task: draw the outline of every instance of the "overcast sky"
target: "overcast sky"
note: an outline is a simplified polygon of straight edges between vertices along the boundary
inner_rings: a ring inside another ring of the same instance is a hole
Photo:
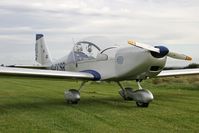
[[[174,51],[183,53],[191,56],[194,58],[193,62],[199,63],[198,55],[199,45],[199,0],[96,0],[39,0],[0,0],[0,64],[29,64],[34,62],[34,55],[35,33],[43,33],[53,58],[58,58],[67,54],[73,45],[73,41],[90,36],[105,36],[114,40],[116,44],[127,45],[127,39],[133,39],[137,41],[152,44],[152,45],[163,44]],[[182,64],[182,61],[178,61],[174,64]],[[176,62],[176,60],[171,60],[170,63]]]

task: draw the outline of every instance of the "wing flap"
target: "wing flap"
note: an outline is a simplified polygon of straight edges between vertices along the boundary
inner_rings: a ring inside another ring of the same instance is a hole
[[[173,76],[188,75],[195,75],[199,74],[199,68],[195,69],[186,69],[172,70],[164,70],[158,75],[156,76],[161,77],[166,77]]]
[[[19,68],[23,68],[34,69],[46,69],[50,66],[37,65],[39,66],[34,65],[36,66],[32,65],[10,65],[5,67]]]
[[[15,76],[19,77],[17,76],[26,77],[40,77],[51,78],[66,79],[70,79],[87,80],[94,80],[94,76],[92,74],[84,72],[78,72],[62,71],[45,70],[31,69],[21,68],[17,68],[1,67],[0,68],[0,76]]]

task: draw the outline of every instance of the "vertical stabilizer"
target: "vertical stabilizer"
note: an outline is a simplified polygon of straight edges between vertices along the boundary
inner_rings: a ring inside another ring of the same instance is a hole
[[[35,51],[35,60],[42,65],[48,65],[52,64],[51,56],[50,56],[47,46],[45,44],[44,38],[43,34],[36,34],[36,38]]]

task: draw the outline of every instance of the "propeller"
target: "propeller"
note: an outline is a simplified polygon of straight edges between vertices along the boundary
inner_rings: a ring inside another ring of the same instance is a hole
[[[144,49],[151,51],[151,53],[154,57],[161,58],[165,56],[168,56],[172,58],[183,60],[187,60],[191,61],[192,59],[192,58],[186,55],[182,54],[181,54],[174,52],[169,51],[169,49],[164,46],[152,46],[147,44],[141,43],[131,40],[130,41],[129,39],[128,44]]]

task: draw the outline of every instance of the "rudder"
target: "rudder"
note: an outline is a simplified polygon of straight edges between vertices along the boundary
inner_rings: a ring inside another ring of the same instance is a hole
[[[36,38],[35,51],[35,60],[42,65],[48,65],[52,64],[52,62],[47,46],[45,45],[44,36],[43,34],[36,34]]]

